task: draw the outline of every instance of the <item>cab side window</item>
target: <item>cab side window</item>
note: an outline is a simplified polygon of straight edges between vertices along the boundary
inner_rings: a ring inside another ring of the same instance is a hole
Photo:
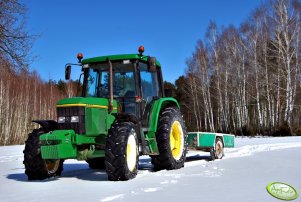
[[[140,63],[139,67],[140,67],[141,86],[142,90],[142,98],[148,102],[149,102],[154,98],[152,97],[160,96],[158,76],[157,72],[148,72],[147,69],[147,65],[143,63]]]

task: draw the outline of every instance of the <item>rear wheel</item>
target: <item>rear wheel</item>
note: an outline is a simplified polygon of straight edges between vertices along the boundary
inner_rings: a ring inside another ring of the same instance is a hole
[[[213,147],[210,151],[210,153],[212,160],[217,159],[222,159],[222,158],[224,155],[224,148],[223,143],[221,139],[222,138],[217,137],[216,139],[214,149]]]
[[[183,119],[181,113],[177,109],[173,108],[166,108],[161,111],[159,119],[157,132],[156,135],[156,139],[159,151],[159,156],[151,156],[153,165],[155,170],[167,169],[169,170],[174,169],[178,169],[184,167],[184,163],[186,158],[186,151],[187,147],[186,140],[186,131]]]
[[[127,122],[117,123],[113,125],[109,132],[106,143],[105,161],[106,169],[108,175],[108,179],[112,181],[123,181],[135,178],[137,174],[138,170],[138,158],[139,160],[138,151],[138,141],[136,131],[133,123]]]
[[[42,159],[40,146],[39,136],[46,132],[42,129],[35,129],[29,136],[25,144],[25,148],[23,152],[24,154],[24,160],[23,162],[25,166],[25,172],[28,177],[28,180],[41,180],[55,176],[60,176],[63,170],[63,160],[56,159],[50,160],[46,160]]]

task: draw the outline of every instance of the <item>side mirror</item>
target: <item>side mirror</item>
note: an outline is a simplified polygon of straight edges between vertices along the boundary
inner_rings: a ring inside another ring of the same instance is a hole
[[[65,80],[69,80],[70,78],[71,70],[71,66],[69,65],[68,64],[65,68]]]
[[[148,70],[149,72],[153,72],[157,71],[156,60],[156,58],[154,57],[149,57],[148,60]]]

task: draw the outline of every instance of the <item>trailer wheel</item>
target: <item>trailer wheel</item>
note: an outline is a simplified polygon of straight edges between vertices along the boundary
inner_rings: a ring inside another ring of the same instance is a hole
[[[223,143],[221,139],[222,138],[216,138],[214,149],[213,147],[210,151],[210,153],[212,160],[218,159],[222,159],[222,158],[224,155],[224,148]]]
[[[133,123],[127,122],[123,122],[121,123],[117,123],[112,126],[109,132],[106,143],[105,159],[106,171],[108,175],[108,179],[111,181],[123,181],[135,178],[137,174],[138,170],[138,162],[139,158],[138,147],[138,141],[136,131]]]
[[[170,107],[162,110],[159,117],[158,128],[156,134],[156,139],[159,151],[159,156],[151,156],[152,160],[152,164],[154,165],[154,170],[160,170],[165,169],[169,170],[178,169],[184,167],[184,163],[186,158],[187,143],[186,145],[186,130],[185,126],[184,121],[180,112],[174,108]]]
[[[90,159],[86,161],[89,165],[90,168],[93,169],[105,169],[105,159],[104,157],[100,158],[102,157],[98,158]]]
[[[44,130],[40,128],[41,129],[36,129],[31,133],[30,133],[28,138],[25,143],[25,148],[23,152],[24,154],[24,159],[23,163],[25,166],[25,173],[28,177],[28,180],[41,180],[52,177],[56,176],[60,176],[63,170],[63,160],[56,159],[52,160],[46,160],[42,159],[40,146],[39,136],[45,132]]]

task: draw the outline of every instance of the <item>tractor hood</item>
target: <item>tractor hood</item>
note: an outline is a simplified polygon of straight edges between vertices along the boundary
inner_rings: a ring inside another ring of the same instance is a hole
[[[74,98],[69,98],[61,99],[61,100],[57,102],[56,107],[71,107],[75,106],[89,107],[104,108],[108,108],[109,104],[109,99],[107,98],[103,98],[85,97],[72,97]],[[117,107],[117,103],[115,99],[113,105],[115,109]]]

